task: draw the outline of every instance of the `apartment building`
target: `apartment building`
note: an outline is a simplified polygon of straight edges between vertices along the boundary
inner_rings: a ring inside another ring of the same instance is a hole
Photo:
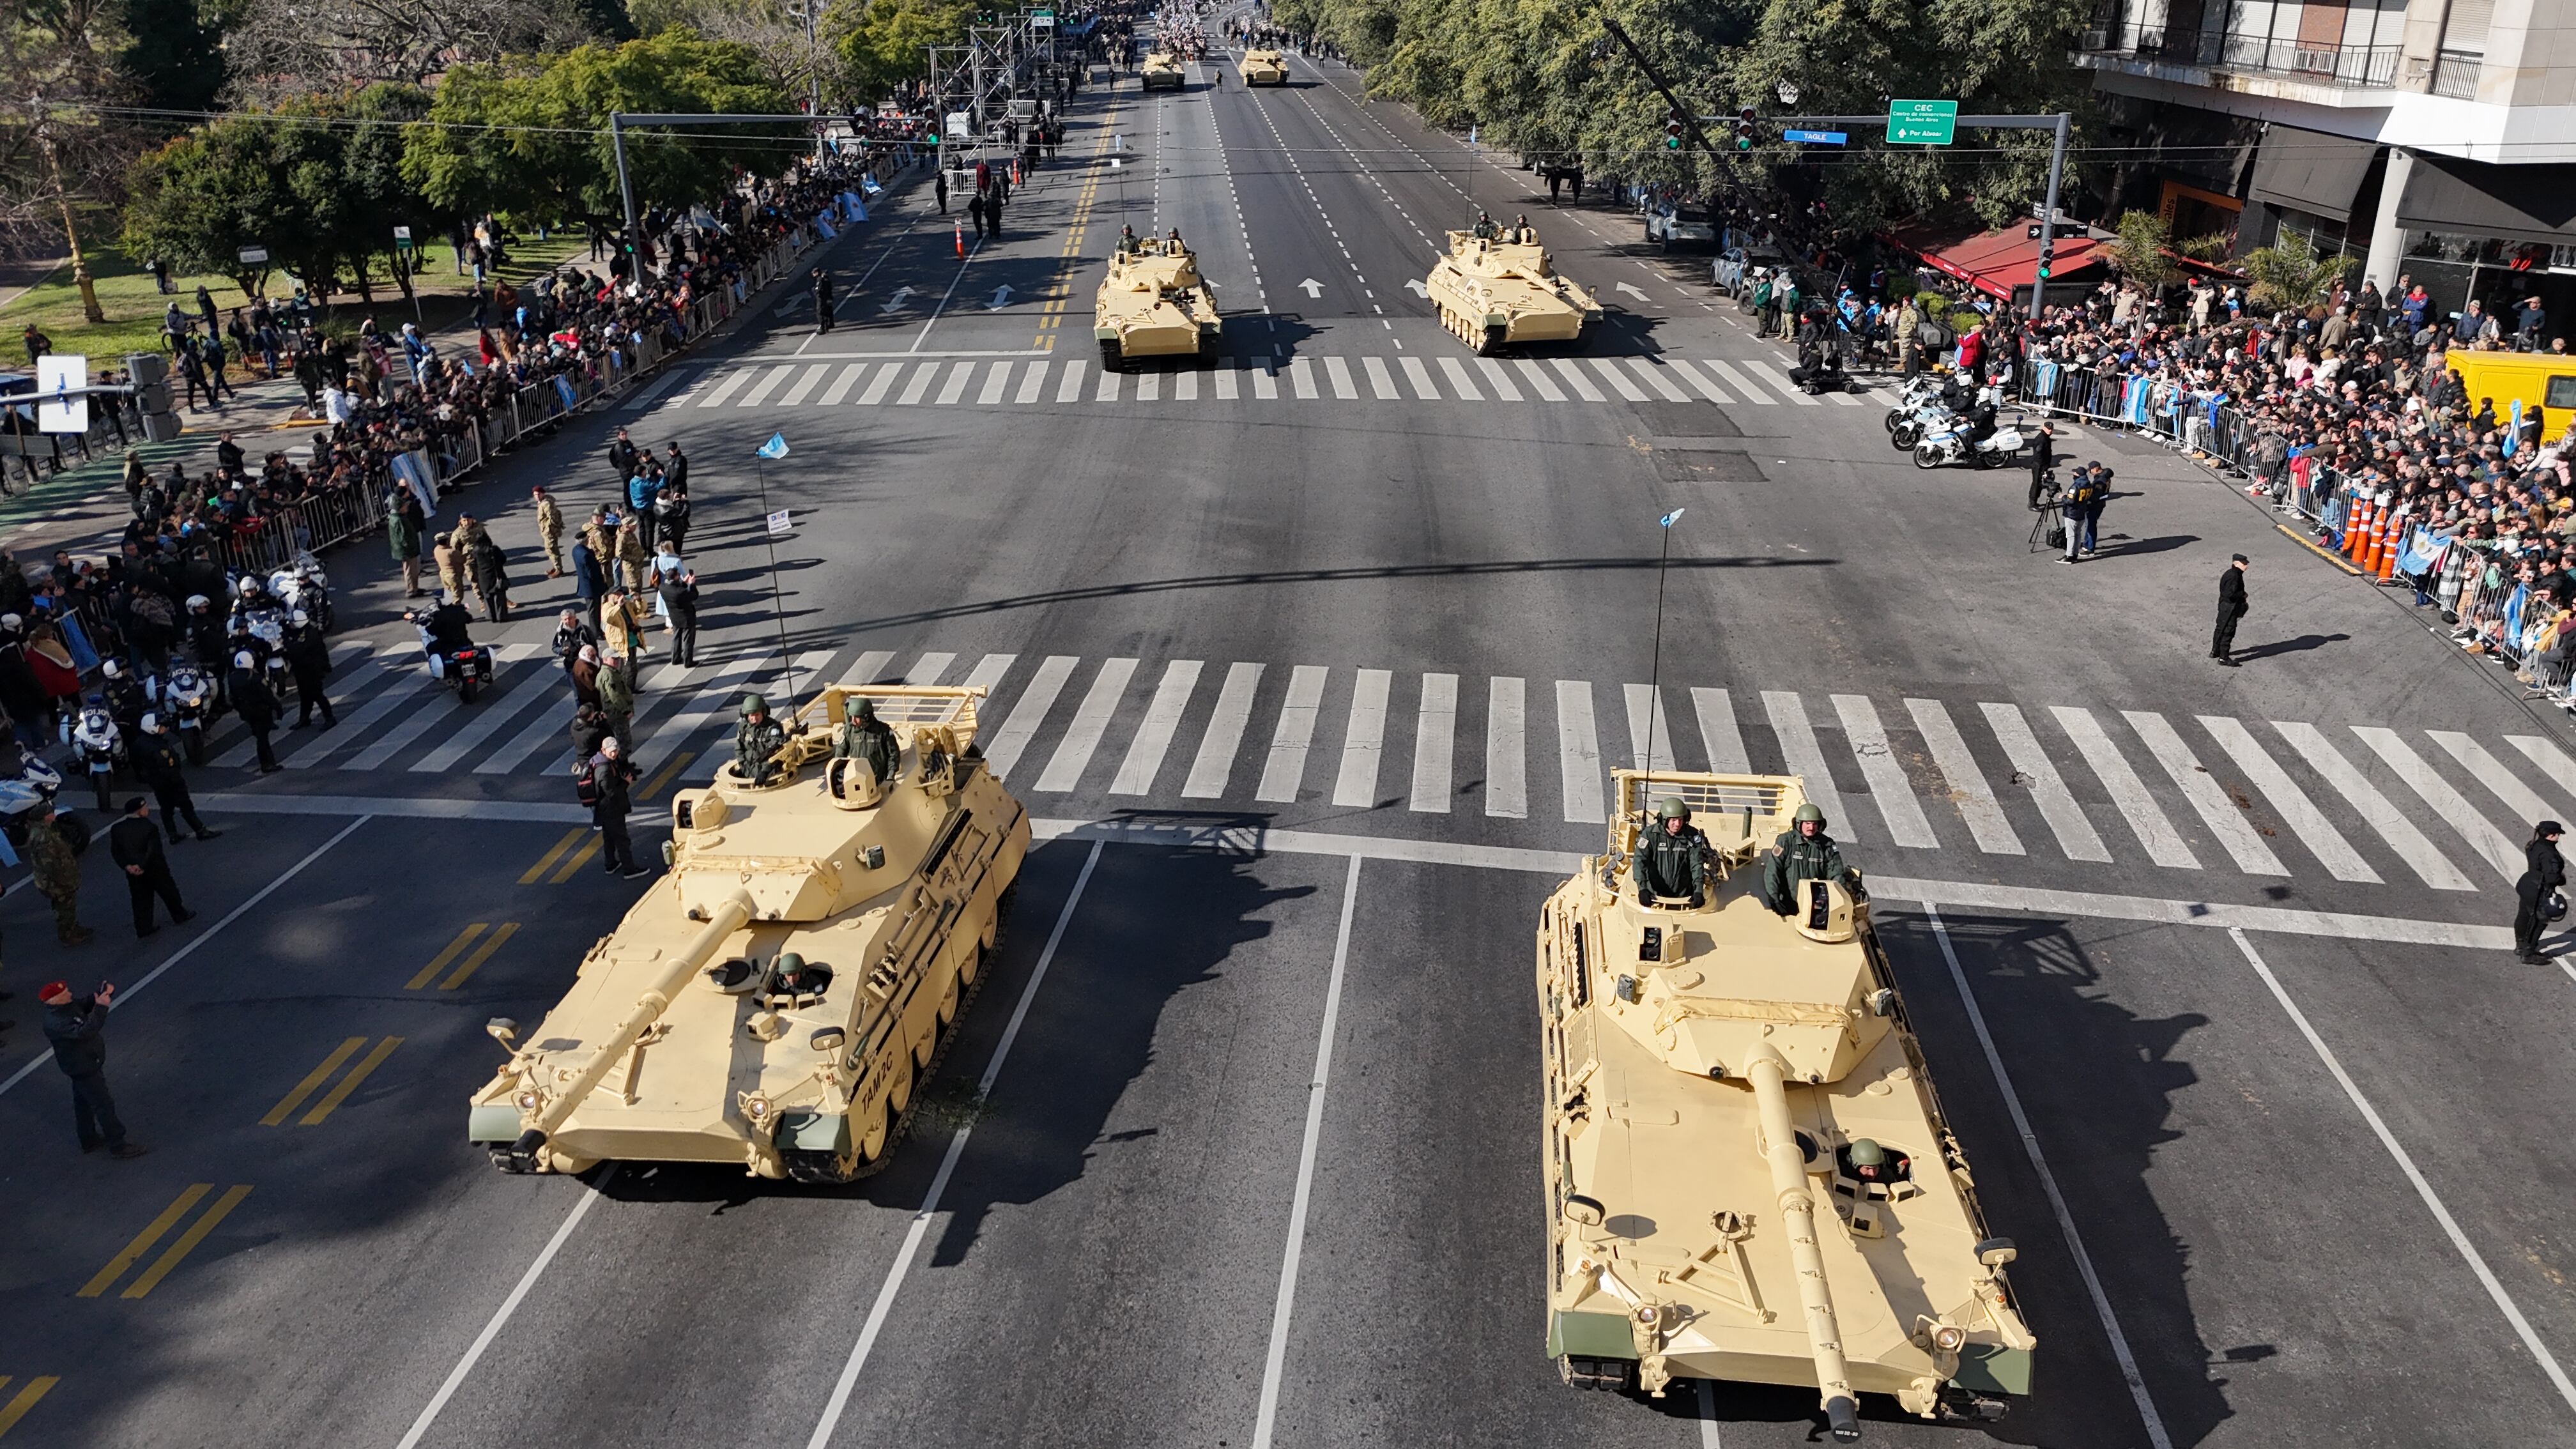
[[[2528,295],[2543,296],[2552,332],[2576,338],[2576,0],[2100,0],[2094,23],[2079,39],[2077,63],[2092,70],[2109,125],[2100,140],[2120,148],[2121,205],[2156,205],[2181,239],[2229,233],[2236,254],[2273,242],[2284,229],[2362,260],[2364,274],[2386,288],[2402,273],[2426,284],[2440,307],[2455,312],[2472,296],[2498,311]]]

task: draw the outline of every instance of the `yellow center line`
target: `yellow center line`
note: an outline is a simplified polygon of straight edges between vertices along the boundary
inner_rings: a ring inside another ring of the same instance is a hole
[[[696,752],[684,752],[679,754],[650,781],[636,798],[646,801],[653,798],[696,758]]]
[[[438,986],[441,991],[452,991],[460,988],[518,929],[518,922],[502,924]]]
[[[46,1375],[32,1378],[23,1388],[4,1405],[0,1405],[0,1435],[4,1435],[18,1423],[52,1387],[59,1382],[59,1376]],[[6,1376],[0,1376],[0,1388],[4,1388],[9,1381]]]
[[[120,1293],[120,1298],[132,1300],[144,1297],[218,1226],[253,1190],[250,1185],[236,1185],[231,1187],[202,1215],[142,1274]]]
[[[479,936],[487,929],[487,923],[475,923],[468,926],[417,974],[406,983],[406,990],[422,990]],[[564,847],[557,846],[558,853]]]
[[[200,1183],[187,1187],[173,1203],[149,1224],[118,1254],[76,1293],[76,1297],[94,1298],[99,1296],[193,1208],[212,1189],[212,1185]]]
[[[572,855],[552,877],[550,883],[563,884],[569,881],[577,870],[587,863],[601,848],[603,837],[594,832],[579,851]]]
[[[574,827],[518,879],[521,885],[535,884],[556,861],[579,841],[589,827]]]
[[[388,1037],[381,1042],[344,1078],[301,1119],[300,1125],[312,1126],[319,1125],[351,1095],[357,1087],[401,1045],[404,1039],[400,1037]]]
[[[329,1054],[259,1121],[262,1126],[281,1126],[297,1108],[354,1054],[366,1044],[367,1037],[349,1037]]]

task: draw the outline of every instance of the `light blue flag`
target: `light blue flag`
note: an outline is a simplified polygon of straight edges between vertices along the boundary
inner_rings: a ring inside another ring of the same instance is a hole
[[[789,446],[782,433],[773,433],[772,438],[760,446],[757,451],[760,456],[772,460],[782,459],[788,456],[790,451]]]
[[[2502,445],[2503,455],[2508,458],[2514,456],[2520,441],[2520,435],[2523,424],[2523,400],[2514,398],[2510,407],[2510,426]]]
[[[1659,519],[1659,526],[1665,529],[1671,528],[1684,513],[1687,508],[1677,508]]]

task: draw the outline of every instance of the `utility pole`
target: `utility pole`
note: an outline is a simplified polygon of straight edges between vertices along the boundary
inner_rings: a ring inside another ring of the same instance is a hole
[[[106,320],[82,249],[63,174],[58,145],[53,135],[52,122],[42,114],[44,107],[40,96],[30,98],[34,107],[39,112],[38,135],[56,202],[63,222],[75,283],[82,299],[85,320],[91,324],[100,324]]]

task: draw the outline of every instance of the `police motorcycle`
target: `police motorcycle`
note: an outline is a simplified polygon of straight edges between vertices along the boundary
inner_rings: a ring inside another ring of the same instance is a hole
[[[63,727],[63,741],[72,747],[77,760],[94,789],[98,809],[103,813],[111,811],[111,786],[114,770],[126,751],[123,732],[100,696],[90,695],[76,716],[66,716]]]
[[[229,621],[228,633],[233,652],[248,648],[258,661],[260,675],[279,700],[290,699],[294,693],[293,677],[284,657],[285,633],[288,621],[288,611],[253,577],[245,576],[237,585],[237,600]]]
[[[332,631],[333,615],[327,576],[318,560],[308,549],[294,555],[285,566],[271,573],[267,582],[267,594],[286,612],[302,611],[326,633]]]
[[[493,655],[490,647],[473,644],[466,635],[472,615],[459,604],[443,603],[433,608],[406,610],[403,617],[416,628],[433,679],[458,689],[462,703],[471,703],[481,689],[489,685],[493,674]]]
[[[211,682],[196,666],[182,662],[174,665],[161,687],[161,706],[170,723],[180,736],[188,763],[202,766],[205,756],[205,738],[214,703],[214,690]]]
[[[1989,436],[1975,439],[1969,419],[1954,419],[1939,431],[1927,433],[1912,450],[1915,464],[1921,470],[1967,461],[1980,469],[2018,462],[2028,443],[2018,421],[1999,425]]]
[[[1912,451],[1924,438],[1964,423],[1979,407],[1999,411],[2005,399],[2001,387],[1990,385],[1979,389],[1963,407],[1964,391],[1953,378],[1930,388],[1912,409],[1901,417],[1893,410],[1888,418],[1891,445],[1900,451]]]
[[[1908,379],[1901,385],[1897,398],[1883,419],[1884,428],[1892,434],[1904,423],[1915,418],[1927,406],[1938,403],[1942,397],[1945,379],[1938,374],[1926,372]],[[1911,443],[1902,446],[1910,450]]]
[[[63,783],[60,773],[37,754],[22,751],[20,768],[15,775],[0,777],[0,831],[14,849],[24,851],[29,830],[42,811],[54,798]]]

